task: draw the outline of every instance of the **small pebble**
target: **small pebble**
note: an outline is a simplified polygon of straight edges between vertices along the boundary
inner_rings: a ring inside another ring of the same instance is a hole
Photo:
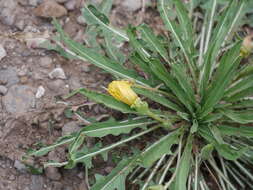
[[[52,180],[60,180],[61,178],[61,174],[59,172],[58,168],[52,167],[48,167],[45,169],[45,173],[48,178]]]
[[[52,66],[53,62],[53,61],[50,57],[46,56],[47,57],[41,57],[39,61],[39,65],[44,68],[50,68]]]
[[[0,86],[0,95],[5,95],[6,94],[8,90],[5,86],[1,85]]]
[[[60,5],[54,1],[45,1],[36,8],[33,11],[36,16],[44,17],[47,18],[54,17],[58,18],[68,14],[66,8],[61,5]]]
[[[43,95],[44,97],[45,92],[45,88],[43,86],[39,86],[36,93],[35,97],[38,99],[42,97]]]
[[[70,0],[66,2],[65,5],[66,9],[70,11],[73,11],[76,7],[76,0]]]
[[[7,54],[3,46],[0,44],[0,62]]]
[[[81,15],[77,17],[77,23],[81,25],[85,25],[86,23],[86,22],[85,18]]]
[[[66,76],[62,68],[55,68],[54,70],[49,73],[50,80],[51,79],[66,79]]]
[[[18,160],[15,160],[14,165],[14,166],[18,171],[22,172],[26,171],[26,166]]]

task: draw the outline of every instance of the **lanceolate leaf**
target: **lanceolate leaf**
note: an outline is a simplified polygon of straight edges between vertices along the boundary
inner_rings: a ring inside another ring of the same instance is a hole
[[[90,158],[99,154],[102,154],[118,146],[130,141],[146,134],[150,132],[155,130],[161,126],[156,126],[141,132],[137,134],[123,140],[117,142],[113,144],[100,149],[96,151],[92,151],[87,153],[80,152],[76,152],[75,160],[72,160],[77,163],[80,162],[85,162],[85,161],[90,159]]]
[[[187,94],[184,91],[176,81],[166,69],[158,60],[151,60],[150,63],[150,67],[151,69],[159,79],[163,81],[167,87],[171,89],[171,90],[178,98],[188,109],[191,113],[193,110],[193,109],[190,101]]]
[[[71,135],[67,136],[64,136],[60,138],[53,144],[49,146],[43,147],[38,150],[34,150],[29,152],[28,155],[31,156],[41,156],[45,155],[49,152],[57,147],[62,145],[65,144],[71,143],[75,138],[75,136]]]
[[[186,187],[188,175],[191,167],[191,163],[192,141],[193,139],[191,135],[188,138],[187,143],[185,147],[183,155],[180,161],[179,169],[178,169],[176,178],[175,183],[175,189],[180,190],[184,190],[188,189]]]
[[[101,13],[97,11],[97,10],[94,6],[90,5],[87,7],[86,5],[82,10],[83,14],[87,21],[91,22],[92,24],[96,24],[100,25],[107,33],[115,34],[113,35],[122,40],[128,41],[129,40],[125,33],[117,29],[116,29],[109,25],[109,21],[106,16],[105,16]]]
[[[228,33],[233,26],[233,22],[231,21],[236,17],[233,17],[237,14],[238,8],[237,10],[238,7],[241,3],[241,1],[231,1],[231,2],[224,12],[223,12],[218,21],[218,24],[215,29],[212,35],[209,47],[205,55],[204,60],[204,67],[202,73],[201,71],[200,85],[200,89],[201,95],[208,95],[208,93],[205,93],[206,88],[207,88],[210,77],[211,77],[215,67],[217,57],[219,53],[221,47]]]
[[[104,178],[97,181],[95,185],[91,187],[91,190],[115,190],[113,189],[121,190],[125,190],[126,185],[125,182],[127,176],[137,164],[138,163],[137,160],[139,155],[130,158],[123,160],[119,163],[118,163],[117,167],[113,169],[109,175]]]
[[[196,105],[196,99],[195,101],[194,91],[192,87],[191,81],[189,80],[185,80],[186,78],[190,79],[191,78],[187,75],[186,70],[185,70],[183,65],[181,64],[173,64],[172,66],[172,70],[174,73],[175,77],[180,85],[187,95],[192,103],[195,105]]]
[[[95,52],[88,48],[87,48],[80,44],[72,40],[67,36],[66,35],[62,29],[59,23],[54,19],[53,22],[54,24],[61,36],[61,38],[71,51],[72,51],[77,55],[76,57],[82,60],[90,61],[93,64],[99,67],[112,74],[125,79],[129,79],[146,86],[149,86],[149,83],[140,77],[136,72],[126,69],[122,66]]]
[[[146,118],[144,119],[140,119],[129,121],[123,122],[111,121],[99,123],[92,124],[83,128],[81,132],[86,135],[88,136],[95,137],[102,137],[110,134],[114,135],[118,135],[124,133],[128,133],[133,129],[139,127],[144,127],[150,124],[156,123],[154,121],[150,121]]]
[[[172,34],[182,50],[185,56],[188,63],[187,64],[187,65],[190,69],[192,75],[195,80],[196,77],[195,75],[196,65],[194,65],[192,58],[190,55],[189,48],[184,40],[181,38],[179,28],[174,21],[171,21],[168,14],[171,8],[172,7],[168,7],[168,1],[170,0],[159,0],[158,3],[158,8],[161,16],[167,29],[172,32]],[[186,28],[185,30],[187,30]]]
[[[152,91],[139,88],[134,88],[134,91],[139,94],[143,95],[148,98],[162,105],[175,111],[184,112],[184,110],[176,104],[156,92],[152,92]]]
[[[236,149],[232,148],[229,144],[216,144],[215,147],[219,154],[225,158],[225,159],[230,160],[235,160],[239,158],[246,152],[248,148],[246,147],[245,147],[242,149]]]
[[[216,72],[216,74],[210,88],[208,90],[204,97],[203,96],[202,102],[201,117],[205,116],[212,111],[214,106],[220,101],[223,96],[225,92],[225,88],[229,85],[229,83],[234,75],[234,73],[237,68],[239,64],[241,59],[239,55],[240,47],[240,43],[237,43],[236,45],[223,56],[220,62],[220,64]]]
[[[184,36],[184,40],[186,41],[188,50],[191,54],[193,53],[193,49],[194,45],[193,44],[194,38],[192,26],[191,21],[190,19],[186,8],[181,0],[173,0],[173,1],[175,4],[175,6],[179,20],[180,24],[180,26],[182,29]]]
[[[136,28],[131,27],[129,26],[127,30],[127,34],[129,38],[130,42],[130,43],[134,49],[140,56],[144,61],[148,62],[149,60],[150,55],[147,52],[142,45],[137,39],[135,32]]]
[[[143,39],[147,41],[151,47],[159,53],[163,58],[165,60],[169,63],[169,59],[168,56],[167,51],[164,47],[163,45],[159,40],[154,34],[152,30],[145,24],[142,24],[139,28],[141,32]]]
[[[223,136],[224,135],[239,137],[241,136],[243,137],[247,137],[252,138],[253,136],[253,127],[251,126],[238,126],[240,127],[226,125],[222,125],[218,127],[218,128]]]
[[[148,167],[152,166],[153,163],[163,155],[166,154],[171,154],[171,150],[170,149],[173,144],[178,144],[180,133],[181,135],[180,130],[175,130],[177,131],[172,132],[158,140],[144,151],[141,155],[140,159],[141,163],[144,167]]]
[[[121,102],[117,100],[111,96],[101,93],[99,93],[82,88],[83,89],[79,89],[78,92],[79,93],[98,103],[104,104],[106,106],[116,110],[120,111],[124,113],[135,113],[135,110],[131,109],[128,105]]]
[[[251,87],[252,89],[253,87],[253,75],[251,75],[247,77],[242,80],[241,80],[235,84],[230,88],[227,90],[225,96],[229,97],[235,95],[237,93],[239,93],[244,90]]]
[[[222,113],[229,118],[234,121],[238,123],[244,124],[251,123],[253,122],[253,117],[251,116],[253,116],[252,112],[253,114],[252,110],[250,111],[241,111],[225,110],[225,109],[220,112]]]
[[[253,86],[249,87],[241,91],[236,93],[230,97],[226,98],[225,100],[228,102],[235,102],[241,100],[243,98],[250,97],[253,93]]]

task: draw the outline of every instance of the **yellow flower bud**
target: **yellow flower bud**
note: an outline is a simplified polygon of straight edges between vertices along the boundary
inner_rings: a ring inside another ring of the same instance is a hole
[[[136,93],[131,89],[131,87],[133,84],[132,82],[128,81],[120,80],[122,81],[115,81],[111,82],[108,86],[108,90],[109,94],[113,96],[113,97],[119,101],[123,102],[131,106],[135,102],[138,97]]]

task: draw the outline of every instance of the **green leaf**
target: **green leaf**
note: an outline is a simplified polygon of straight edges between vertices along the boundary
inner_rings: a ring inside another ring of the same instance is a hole
[[[175,189],[180,190],[186,190],[187,188],[186,189],[187,180],[191,166],[191,162],[192,148],[192,141],[193,139],[191,135],[190,135],[187,140],[187,143],[185,147],[184,152],[180,161],[179,170],[178,168],[177,175],[175,181]]]
[[[224,144],[224,141],[221,134],[219,130],[216,126],[210,126],[209,128],[211,132],[213,135],[213,136],[219,144]]]
[[[153,92],[149,90],[138,88],[134,88],[134,91],[138,94],[140,94],[160,104],[166,107],[175,111],[184,112],[184,110],[176,104],[164,97],[156,92]]]
[[[59,24],[54,18],[53,23],[60,34],[61,38],[70,50],[74,52],[77,56],[78,59],[89,61],[91,63],[99,67],[112,74],[122,78],[131,80],[136,81],[136,82],[145,86],[149,86],[149,82],[140,77],[135,71],[132,71],[121,66],[121,65],[114,62],[92,50],[72,40],[67,36],[66,35]]]
[[[213,144],[208,144],[204,146],[201,150],[200,157],[202,160],[206,160],[210,158],[214,149],[214,148]]]
[[[127,34],[129,38],[129,41],[131,45],[134,49],[140,56],[144,61],[148,62],[149,60],[150,55],[149,55],[140,42],[139,42],[135,33],[136,32],[136,28],[129,26],[127,30]]]
[[[190,19],[188,15],[188,12],[186,8],[181,0],[173,0],[173,1],[175,5],[176,10],[179,21],[180,26],[182,29],[184,36],[184,40],[186,41],[188,50],[192,55],[193,52],[193,47],[194,47],[193,43],[194,37],[193,33],[192,24]]]
[[[189,99],[187,95],[177,82],[170,74],[166,69],[164,65],[163,65],[157,60],[155,59],[150,61],[150,67],[151,69],[159,79],[163,81],[167,87],[171,89],[171,90],[178,98],[188,109],[191,112],[193,112],[193,109]]]
[[[226,91],[225,96],[229,97],[227,98],[225,100],[229,99],[228,100],[230,99],[228,98],[235,95],[236,94],[240,93],[242,91],[251,87],[252,89],[253,87],[253,75],[251,75],[247,77],[234,84],[233,85],[233,86]]]
[[[196,119],[195,120],[194,118],[193,123],[191,127],[190,131],[192,134],[196,132],[197,132],[198,128],[198,123]]]
[[[127,41],[129,40],[125,33],[117,29],[116,29],[109,25],[109,21],[106,16],[99,12],[93,5],[89,5],[88,8],[86,5],[82,10],[83,16],[85,17],[86,21],[87,21],[91,24],[96,24],[102,27],[107,33],[111,33],[112,34],[121,40]]]
[[[124,113],[135,113],[135,110],[134,110],[128,106],[128,105],[121,102],[117,100],[111,96],[103,94],[104,93],[99,93],[82,88],[83,89],[79,89],[78,92],[79,93],[98,103],[104,104],[106,106],[116,110],[120,111]]]
[[[244,124],[251,123],[253,122],[252,111],[239,111],[227,110],[223,109],[225,110],[221,110],[222,115],[223,114],[232,120],[238,123]]]
[[[150,121],[150,120],[146,118],[147,119],[140,119],[132,120],[121,122],[110,121],[99,123],[95,123],[90,125],[83,128],[82,127],[81,133],[82,133],[88,136],[95,137],[100,137],[100,138],[110,134],[117,136],[123,133],[128,133],[135,128],[140,127],[142,128],[150,124],[156,123],[154,121]]]
[[[228,106],[228,108],[236,109],[240,109],[245,108],[243,109],[248,108],[253,108],[253,100],[250,99],[246,100],[248,99],[237,102],[234,104]]]
[[[174,22],[170,20],[169,15],[170,10],[173,8],[169,7],[169,0],[159,0],[158,3],[158,9],[165,25],[168,30],[171,31],[172,34],[179,45],[179,46],[183,52],[186,58],[188,63],[187,65],[189,68],[194,79],[196,78],[195,73],[196,67],[193,62],[192,57],[191,57],[188,49],[191,49],[187,44],[181,37],[179,29],[181,28]],[[180,19],[184,17],[184,16],[181,15]],[[177,2],[179,8],[179,6],[180,2]],[[181,11],[178,13],[180,14],[182,10],[180,9]],[[186,28],[185,30],[187,30]]]
[[[253,130],[252,126],[237,126],[239,127],[234,126],[222,125],[217,128],[220,130],[220,131],[222,135],[232,136],[241,137],[247,137],[252,138],[253,136]]]
[[[233,160],[233,161],[238,159],[239,158],[246,152],[248,148],[246,147],[242,149],[237,150],[237,149],[232,148],[230,145],[226,144],[216,144],[215,147],[219,154],[225,158],[225,159],[229,160]]]
[[[115,190],[113,189],[121,190],[125,190],[126,184],[126,178],[128,175],[133,169],[137,164],[137,160],[138,156],[134,156],[133,158],[129,158],[121,161],[117,166],[117,167],[113,169],[109,175],[102,179],[98,180],[97,181],[91,188],[91,190]]]
[[[233,27],[235,17],[237,14],[238,10],[238,6],[240,6],[242,2],[240,0],[239,4],[238,1],[231,1],[229,5],[221,15],[217,22],[218,23],[213,32],[211,39],[211,43],[204,57],[204,67],[202,70],[200,77],[200,91],[202,96],[209,96],[208,92],[206,92],[206,88],[208,87],[208,83],[210,78],[211,77],[215,67],[217,57],[219,53],[221,47],[227,35],[231,30],[231,27]]]
[[[141,70],[146,74],[148,75],[148,79],[152,85],[152,86],[156,86],[160,84],[160,81],[159,80],[154,74],[149,67],[149,64],[143,60],[137,52],[133,52],[135,53],[132,53],[129,59],[132,64],[137,66],[137,70]]]
[[[161,138],[154,143],[145,150],[141,155],[140,160],[141,164],[145,167],[149,167],[158,159],[165,154],[171,154],[171,150],[170,149],[173,144],[178,144],[179,140],[180,130],[175,130],[177,131],[172,132],[165,136]]]
[[[239,57],[240,47],[241,47],[240,43],[237,43],[234,47],[229,50],[221,59],[219,67],[218,67],[213,81],[210,88],[208,90],[201,102],[202,105],[200,117],[204,117],[205,116],[212,111],[215,105],[220,101],[223,96],[225,92],[225,89],[229,84],[230,83],[235,71],[239,64],[241,59],[241,57]]]
[[[163,58],[165,60],[169,63],[169,58],[167,52],[167,51],[163,45],[159,40],[154,34],[152,30],[145,24],[143,24],[139,27],[138,28],[141,32],[143,39],[147,41],[152,48],[153,49],[157,51]]]
[[[229,97],[225,99],[227,102],[235,102],[241,100],[243,98],[245,98],[251,96],[253,93],[253,86],[249,87],[236,93],[230,97]]]
[[[61,137],[53,144],[49,146],[44,147],[38,150],[31,151],[27,154],[30,156],[41,156],[45,155],[49,152],[57,147],[62,145],[65,144],[72,142],[75,138],[74,136],[70,135],[69,136],[65,136]]]
[[[188,76],[184,67],[182,64],[173,64],[172,67],[172,72],[173,72],[175,77],[180,85],[187,95],[190,101],[195,105],[196,105],[196,102],[193,88],[192,87],[191,81],[189,76]],[[189,80],[186,80],[187,79]]]
[[[150,132],[155,130],[161,126],[156,126],[136,134],[132,136],[117,142],[111,145],[109,145],[105,147],[101,148],[98,150],[91,151],[87,153],[85,152],[79,151],[81,152],[76,152],[75,159],[73,160],[75,163],[82,162],[86,162],[84,161],[89,160],[94,156],[95,156],[99,154],[102,154],[118,146],[130,141],[146,134]]]
[[[104,47],[108,56],[116,62],[120,62],[118,63],[123,64],[125,62],[126,58],[124,54],[120,51],[120,48],[118,48],[116,43],[114,43],[112,38],[108,36],[105,35],[105,47]]]

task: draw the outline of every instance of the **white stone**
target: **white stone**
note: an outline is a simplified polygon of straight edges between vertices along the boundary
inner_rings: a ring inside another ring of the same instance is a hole
[[[52,79],[66,79],[66,76],[63,69],[61,68],[55,68],[54,70],[49,73],[49,78]]]
[[[39,86],[36,93],[35,97],[38,99],[42,97],[43,95],[44,97],[45,92],[45,88],[43,86]]]
[[[0,44],[0,62],[7,54],[3,46]]]

